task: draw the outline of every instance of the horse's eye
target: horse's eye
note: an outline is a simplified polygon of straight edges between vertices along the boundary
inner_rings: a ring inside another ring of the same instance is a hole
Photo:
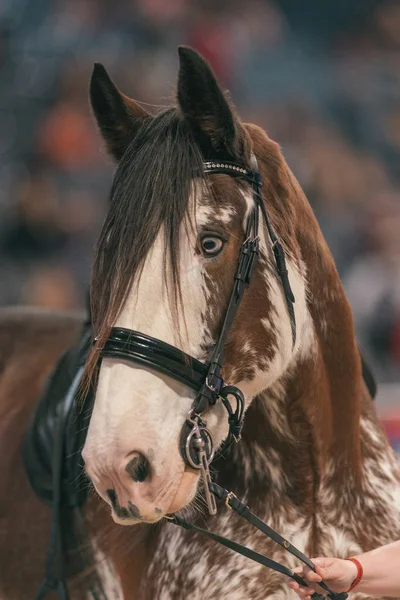
[[[201,245],[202,251],[204,256],[209,257],[213,257],[219,254],[224,246],[224,242],[221,238],[209,235],[202,237],[201,241]]]

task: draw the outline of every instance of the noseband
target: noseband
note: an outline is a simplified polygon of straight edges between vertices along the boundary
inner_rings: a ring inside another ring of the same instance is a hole
[[[226,174],[249,182],[252,187],[254,205],[247,220],[245,238],[239,253],[237,269],[227,309],[220,334],[207,363],[203,363],[175,347],[160,340],[136,331],[124,328],[113,327],[101,351],[101,357],[120,358],[148,367],[183,383],[196,393],[194,400],[181,433],[180,450],[186,465],[201,471],[209,513],[214,516],[217,512],[216,497],[224,501],[227,507],[236,512],[250,523],[314,570],[314,566],[308,558],[257,517],[232,493],[212,482],[209,467],[214,457],[214,450],[212,437],[202,417],[203,413],[220,399],[228,413],[229,433],[219,452],[224,452],[231,443],[240,441],[243,424],[245,401],[243,393],[235,386],[225,385],[221,373],[224,360],[224,348],[228,334],[245,291],[250,284],[259,254],[259,242],[260,212],[270,240],[277,274],[280,279],[290,321],[293,347],[296,341],[296,324],[294,306],[295,299],[290,286],[284,249],[273,228],[261,196],[262,181],[258,170],[252,170],[234,162],[211,160],[203,163],[205,175]],[[290,569],[244,546],[191,524],[176,516],[166,517],[177,525],[197,531],[257,562],[296,580],[301,585],[308,585]],[[347,594],[337,594],[321,583],[330,596],[336,600],[345,600]],[[257,168],[257,161],[253,155],[252,160]],[[321,596],[314,594],[314,599]]]

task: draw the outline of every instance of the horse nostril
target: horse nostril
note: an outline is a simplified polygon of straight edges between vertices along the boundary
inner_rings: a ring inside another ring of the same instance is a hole
[[[147,459],[141,454],[137,452],[137,455],[129,461],[125,468],[126,472],[131,476],[134,482],[144,482],[149,474],[150,472],[150,465]]]

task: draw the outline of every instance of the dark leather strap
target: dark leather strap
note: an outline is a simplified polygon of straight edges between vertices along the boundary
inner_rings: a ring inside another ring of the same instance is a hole
[[[295,573],[289,568],[251,549],[225,537],[219,535],[190,523],[178,517],[174,517],[170,522],[187,530],[194,530],[237,553],[264,566],[282,574],[294,580],[302,586],[309,587],[305,580]],[[315,600],[322,600],[326,597],[316,593],[311,596]]]
[[[90,324],[85,324],[82,336],[75,346],[62,356],[46,386],[44,393],[37,405],[23,440],[23,456],[26,472],[31,486],[39,498],[53,506],[55,492],[54,481],[54,469],[60,469],[63,503],[71,507],[82,506],[85,500],[87,492],[86,486],[76,485],[82,475],[82,461],[80,457],[80,451],[84,444],[89,420],[89,412],[93,399],[90,394],[86,401],[84,414],[80,413],[76,406],[76,398],[87,354],[91,344],[92,333]],[[63,446],[63,456],[60,465],[55,466],[54,457],[59,444]],[[60,422],[64,425],[63,430],[59,430]],[[66,456],[73,457],[65,461]]]
[[[253,512],[232,493],[212,481],[209,485],[210,491],[229,508],[235,512],[256,528],[297,558],[315,572],[315,566],[308,557],[255,515]],[[175,516],[167,519],[172,523],[188,530],[194,530],[206,536],[236,552],[258,563],[293,579],[302,586],[308,587],[308,583],[289,568],[259,553],[223,536],[220,536],[214,533],[190,523],[179,517]],[[330,600],[346,600],[348,594],[345,592],[337,593],[330,589],[323,581],[318,584],[328,593]],[[323,599],[325,596],[316,593],[311,596],[315,600]]]
[[[43,600],[51,590],[55,590],[58,594],[61,600],[70,600],[65,582],[65,563],[63,551],[63,545],[61,523],[62,495],[62,480],[64,461],[63,462],[65,428],[67,420],[67,412],[65,412],[57,423],[57,430],[53,452],[52,461],[53,494],[52,501],[52,517],[49,546],[46,558],[45,576],[35,600]],[[76,391],[76,387],[80,380],[83,368],[81,367],[75,376],[74,382],[69,391],[69,396],[73,398]],[[64,406],[66,407],[71,405],[71,400],[69,397]]]
[[[236,495],[213,482],[211,482],[209,486],[211,492],[218,498],[226,504],[226,506],[235,512],[271,539],[297,558],[315,572],[315,566],[309,558],[273,529],[265,523],[250,510],[249,507],[239,500]],[[345,592],[338,594],[329,588],[323,581],[318,584],[329,594],[330,598],[337,600],[344,600],[348,597]]]
[[[205,380],[208,367],[204,364],[175,347],[160,340],[136,331],[119,327],[115,327],[111,329],[110,335],[101,351],[102,357],[120,358],[133,361],[167,375],[183,383],[195,391],[199,389]]]
[[[260,519],[243,503],[237,498],[237,496],[215,483],[211,483],[209,487],[212,493],[219,499],[225,503],[228,507],[246,520],[283,548],[298,558],[302,562],[313,570],[316,570],[310,559],[288,541]]]
[[[260,197],[259,199],[259,203],[272,245],[272,249],[274,254],[277,272],[282,284],[290,321],[292,333],[292,344],[294,348],[296,340],[296,323],[294,307],[295,298],[291,288],[287,270],[285,253],[281,243],[272,227],[265,204]]]
[[[259,252],[258,223],[259,225],[259,207],[256,205],[248,219],[246,230],[245,239],[241,247],[238,260],[238,265],[234,279],[234,282],[227,309],[219,337],[215,345],[210,358],[207,376],[205,382],[197,395],[192,407],[196,413],[200,414],[206,410],[208,406],[215,404],[222,386],[221,370],[224,360],[224,348],[228,334],[246,289],[249,286]]]
[[[289,568],[251,549],[225,537],[214,533],[208,530],[201,528],[178,517],[174,517],[170,522],[187,530],[194,530],[206,536],[220,544],[264,566],[280,573],[297,581],[300,585],[307,586],[304,580],[296,574]]]

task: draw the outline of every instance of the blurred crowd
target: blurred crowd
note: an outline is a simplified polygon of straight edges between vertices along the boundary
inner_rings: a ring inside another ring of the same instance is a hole
[[[377,369],[381,380],[400,381],[400,68],[400,3],[390,0],[309,0],[305,3],[281,0],[86,0],[3,0],[0,10],[0,304],[21,303],[67,308],[84,306],[93,248],[104,215],[113,167],[104,152],[92,121],[86,95],[93,62],[103,62],[120,89],[146,104],[168,104],[173,97],[177,70],[177,44],[194,46],[209,59],[223,84],[231,91],[242,118],[263,126],[281,145],[288,162],[309,197],[333,253],[354,310],[358,336]]]

